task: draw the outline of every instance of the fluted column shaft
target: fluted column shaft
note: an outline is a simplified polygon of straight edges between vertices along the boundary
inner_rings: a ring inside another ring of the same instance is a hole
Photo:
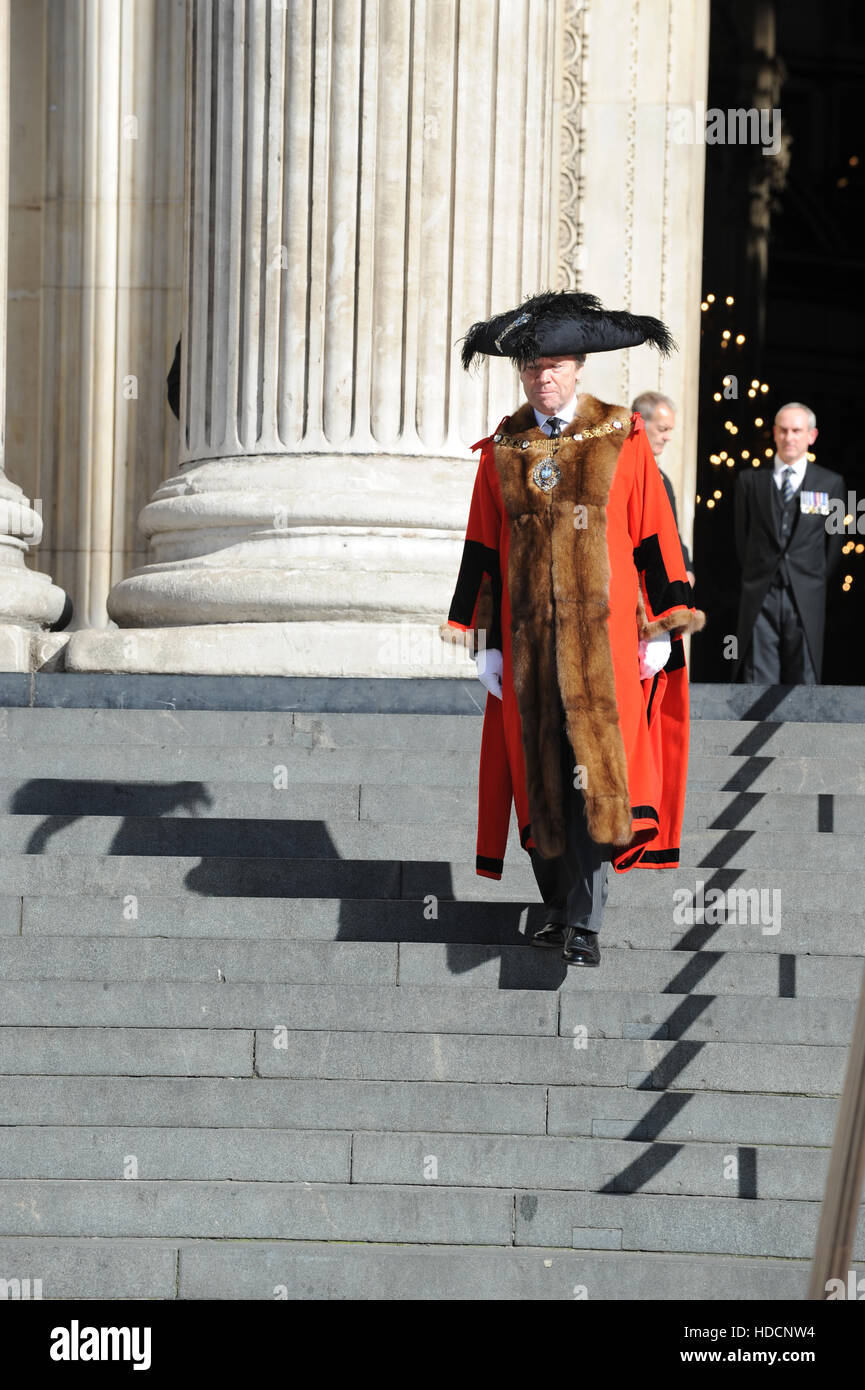
[[[583,382],[602,399],[627,403],[648,388],[669,394],[678,407],[676,429],[661,461],[677,492],[681,533],[690,540],[693,526],[697,436],[705,144],[695,138],[680,139],[680,119],[705,110],[708,74],[709,0],[566,0],[570,31],[578,38],[585,74],[573,120],[564,124],[577,132],[576,149],[564,151],[563,168],[567,180],[572,170],[577,185],[561,242],[570,248],[560,281],[593,291],[612,306],[655,315],[671,326],[680,351],[664,360],[649,347],[590,356]],[[566,85],[565,107],[572,105]]]
[[[354,453],[383,448],[405,454],[459,452],[478,429],[483,387],[463,379],[452,347],[474,316],[547,280],[555,263],[555,150],[551,69],[557,7],[542,0],[476,0],[470,7],[451,0],[334,0],[320,4],[191,0],[188,288],[185,318],[186,368],[181,461],[299,450]]]
[[[0,670],[28,670],[38,661],[32,638],[44,628],[57,621],[63,612],[65,595],[47,576],[28,569],[24,563],[25,554],[42,538],[41,502],[32,505],[19,486],[11,482],[5,472],[7,309],[9,148],[10,0],[0,0]]]
[[[44,7],[44,171],[38,191],[43,209],[40,372],[41,416],[39,438],[32,441],[52,521],[52,564],[75,600],[75,627],[104,627],[110,587],[147,554],[136,532],[136,516],[173,465],[177,447],[176,425],[166,405],[165,380],[181,327],[184,89],[185,13],[175,0],[67,0]]]
[[[446,610],[458,562],[475,464],[465,449],[516,403],[514,374],[507,362],[467,377],[459,366],[457,343],[471,322],[555,281],[559,134],[556,123],[556,42],[561,0],[324,0],[315,6],[271,0],[189,0],[187,40],[187,202],[180,466],[141,514],[154,561],[114,588],[108,610],[122,627],[233,622],[438,621]]]

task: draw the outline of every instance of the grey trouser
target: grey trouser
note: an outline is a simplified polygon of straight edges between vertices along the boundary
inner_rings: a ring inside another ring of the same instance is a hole
[[[750,648],[743,665],[743,679],[745,683],[768,684],[816,684],[817,680],[806,638],[791,589],[776,575],[765,597],[754,626]]]
[[[611,847],[594,842],[588,832],[583,791],[573,786],[575,760],[567,737],[562,733],[562,762],[566,793],[565,813],[566,825],[566,848],[564,854],[552,859],[545,859],[534,849],[529,851],[534,874],[546,908],[545,921],[595,931],[601,929],[604,907],[608,895],[607,868]]]

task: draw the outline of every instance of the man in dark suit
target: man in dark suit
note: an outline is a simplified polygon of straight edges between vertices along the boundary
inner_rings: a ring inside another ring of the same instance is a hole
[[[660,457],[673,432],[676,421],[676,408],[671,398],[651,389],[640,394],[632,401],[631,410],[640,413],[645,423],[647,440],[658,465],[659,471],[672,508],[677,530],[679,530],[676,501],[672,483],[660,465]],[[687,575],[690,585],[695,586],[695,577],[687,545],[680,535],[680,542]]]
[[[776,450],[773,466],[739,472],[735,502],[735,542],[743,573],[738,625],[738,655],[733,677],[750,684],[819,684],[822,670],[826,585],[839,566],[844,536],[826,531],[831,499],[844,497],[843,477],[808,460],[808,448],[817,438],[816,419],[809,407],[795,401],[782,407],[775,416],[774,435]]]

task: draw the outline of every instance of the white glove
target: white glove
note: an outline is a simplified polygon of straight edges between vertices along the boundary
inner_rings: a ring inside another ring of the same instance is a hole
[[[639,641],[638,648],[641,679],[651,678],[664,667],[671,653],[671,638],[669,633],[664,633],[660,636],[652,639]]]
[[[477,665],[478,678],[491,694],[502,700],[502,685],[503,657],[502,652],[496,649],[491,648],[479,651],[475,658]]]

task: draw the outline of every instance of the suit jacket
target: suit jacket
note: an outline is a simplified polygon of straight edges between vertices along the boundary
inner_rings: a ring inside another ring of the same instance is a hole
[[[743,571],[738,622],[738,656],[733,679],[738,675],[751,640],[754,625],[774,576],[779,570],[783,557],[817,677],[821,678],[825,615],[826,582],[838,569],[845,537],[827,532],[827,516],[800,512],[800,498],[802,491],[822,491],[831,497],[846,498],[844,481],[841,475],[808,461],[801,488],[793,498],[795,509],[791,531],[786,545],[782,545],[772,492],[777,490],[772,467],[742,470],[738,476],[735,500],[735,544]]]
[[[659,467],[659,471],[673,511],[674,519],[676,523],[677,532],[679,531],[679,527],[675,495],[671,481],[664,471]],[[693,572],[693,568],[688,548],[680,534],[680,542],[686,570]]]

